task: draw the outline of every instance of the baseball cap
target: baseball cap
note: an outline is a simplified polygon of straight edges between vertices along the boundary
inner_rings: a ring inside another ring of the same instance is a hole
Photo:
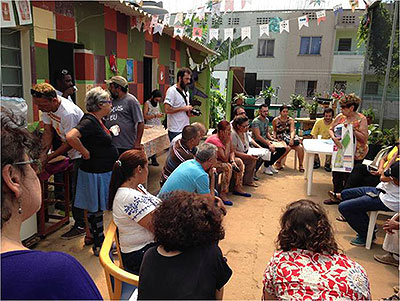
[[[104,81],[108,84],[114,83],[120,85],[120,86],[126,88],[124,87],[128,87],[128,83],[126,79],[124,77],[120,76],[115,76],[111,77],[111,79],[107,80]]]

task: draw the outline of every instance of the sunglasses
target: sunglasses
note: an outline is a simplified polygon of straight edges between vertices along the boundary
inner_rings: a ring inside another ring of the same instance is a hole
[[[110,100],[106,101],[101,101],[100,104],[105,104],[103,103],[112,104],[112,101]]]
[[[30,164],[33,170],[37,173],[39,173],[41,170],[41,161],[38,159],[34,159],[32,160],[17,162],[12,163],[12,165],[25,165]]]
[[[56,92],[54,91],[44,92],[44,93],[37,91],[33,89],[31,89],[31,91],[30,91],[32,96],[35,97],[40,98],[44,97],[48,98],[52,98],[56,97]]]

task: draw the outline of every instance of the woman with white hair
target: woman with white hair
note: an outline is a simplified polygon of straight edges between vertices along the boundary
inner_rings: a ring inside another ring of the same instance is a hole
[[[107,207],[110,180],[113,166],[118,157],[118,151],[112,144],[112,137],[109,130],[104,125],[102,119],[109,114],[112,106],[108,92],[104,90],[100,87],[96,87],[87,92],[85,101],[88,113],[84,115],[78,125],[67,134],[66,138],[68,143],[82,154],[83,160],[78,172],[75,207],[87,210],[90,231],[93,236],[94,243],[93,248],[94,255],[98,256],[104,238],[103,227],[103,212]]]

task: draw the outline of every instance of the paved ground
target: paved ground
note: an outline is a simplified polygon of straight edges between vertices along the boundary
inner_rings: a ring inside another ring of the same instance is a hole
[[[228,213],[225,219],[226,238],[220,243],[223,252],[228,259],[229,264],[233,271],[233,275],[225,289],[225,299],[260,299],[262,288],[261,284],[263,271],[274,250],[274,242],[279,230],[279,218],[285,205],[293,201],[306,197],[306,182],[302,174],[292,169],[293,165],[293,151],[287,161],[287,168],[275,176],[260,175],[259,188],[247,189],[253,193],[253,197],[248,199],[233,197],[234,206],[228,209]],[[399,272],[397,268],[377,263],[373,258],[374,253],[383,253],[381,248],[383,241],[384,233],[381,226],[384,220],[378,220],[379,229],[377,243],[373,245],[371,250],[350,245],[348,241],[354,237],[354,233],[346,223],[338,222],[334,219],[337,215],[337,206],[326,206],[331,221],[334,227],[339,245],[348,256],[364,266],[370,279],[373,300],[393,295],[392,287],[399,284]],[[41,250],[50,251],[54,250],[66,252],[74,256],[83,264],[95,281],[104,297],[108,298],[107,286],[105,282],[104,273],[97,257],[93,256],[90,247],[83,246],[83,238],[66,241],[59,239],[59,236],[67,230],[66,226],[40,242],[36,248]],[[314,172],[313,195],[309,199],[319,202],[326,198],[326,193],[331,187],[331,176],[322,169]],[[158,188],[159,175],[161,167],[150,167],[148,189],[154,193]],[[110,221],[110,214],[106,212],[105,225]],[[162,164],[165,159],[165,154],[158,159]]]

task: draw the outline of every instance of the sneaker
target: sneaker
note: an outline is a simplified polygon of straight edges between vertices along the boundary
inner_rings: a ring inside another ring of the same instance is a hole
[[[268,167],[267,166],[263,173],[269,175],[273,175],[274,174],[271,169],[271,166]]]
[[[398,267],[399,265],[399,261],[394,258],[390,253],[386,253],[382,255],[379,255],[375,254],[374,257],[375,260],[381,263],[391,265]]]
[[[326,172],[331,172],[332,170],[331,166],[327,165],[325,165],[324,168]]]
[[[228,206],[232,206],[233,204],[233,202],[231,201],[223,201],[224,205]]]
[[[317,169],[320,168],[320,164],[318,163],[314,163],[313,168],[313,169]]]
[[[357,237],[351,240],[350,243],[351,244],[355,246],[365,246],[366,244],[366,240],[365,238],[361,238],[361,237],[357,235]]]
[[[271,164],[270,169],[274,174],[277,174],[278,173],[278,169],[277,171]]]
[[[60,236],[61,240],[62,239],[68,240],[71,239],[85,235],[86,232],[84,228],[81,228],[73,226],[69,231]]]
[[[93,254],[97,257],[99,257],[100,252],[101,248],[99,247],[93,246],[92,248]]]

